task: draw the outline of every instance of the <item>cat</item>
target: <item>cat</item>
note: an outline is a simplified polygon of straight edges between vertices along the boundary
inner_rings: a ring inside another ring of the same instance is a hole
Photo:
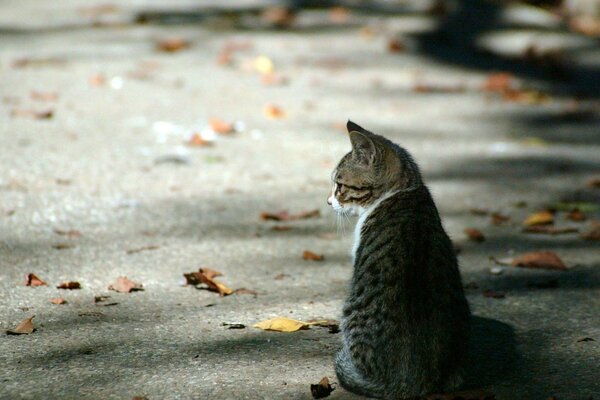
[[[418,167],[406,149],[349,121],[347,125],[352,148],[341,160],[332,174],[333,190],[328,202],[338,214],[358,214],[353,251],[354,270],[341,321],[342,347],[335,359],[335,371],[341,386],[350,391],[364,396],[387,399],[399,399],[457,390],[462,383],[462,368],[467,350],[470,327],[470,311],[463,289],[453,246],[442,226],[438,212],[428,188],[424,184]]]

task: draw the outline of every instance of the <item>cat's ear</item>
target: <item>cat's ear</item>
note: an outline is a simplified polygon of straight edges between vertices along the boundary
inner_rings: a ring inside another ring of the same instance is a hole
[[[354,130],[349,133],[350,140],[352,145],[352,157],[359,162],[366,165],[371,165],[375,159],[376,151],[375,143],[373,141],[367,134]]]
[[[363,128],[357,124],[349,120],[348,119],[347,125],[347,129],[348,133],[351,133],[353,131],[362,132],[366,132],[364,128]]]

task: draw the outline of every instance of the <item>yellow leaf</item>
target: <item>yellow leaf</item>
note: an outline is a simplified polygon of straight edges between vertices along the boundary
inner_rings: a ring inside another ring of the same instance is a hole
[[[213,280],[213,281],[217,288],[220,295],[223,296],[229,295],[234,292],[233,291],[232,289],[223,284]]]
[[[283,317],[276,317],[271,319],[260,322],[254,325],[255,328],[266,330],[282,332],[294,332],[303,329],[308,329],[309,324],[301,321],[290,319]]]
[[[523,223],[524,226],[528,226],[543,225],[552,224],[554,221],[554,216],[551,212],[547,211],[542,211],[533,214],[528,217]]]

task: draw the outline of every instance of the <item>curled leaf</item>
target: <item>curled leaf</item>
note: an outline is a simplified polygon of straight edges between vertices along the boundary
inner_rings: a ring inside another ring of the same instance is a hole
[[[184,273],[184,275],[187,284],[190,284],[195,286],[201,284],[205,284],[209,290],[219,293],[220,296],[224,296],[232,294],[233,290],[225,285],[221,283],[214,280],[214,277],[223,275],[218,271],[207,268],[200,268],[198,272]]]
[[[511,264],[517,267],[541,269],[566,270],[567,268],[560,257],[554,253],[549,251],[539,251],[535,252],[531,252],[525,253],[513,259]]]
[[[67,301],[65,299],[61,298],[53,298],[49,300],[51,301],[50,302],[57,305],[66,304],[67,304]]]
[[[304,260],[311,261],[323,261],[324,259],[324,255],[314,253],[314,252],[307,250],[305,250],[302,256]]]
[[[73,281],[67,281],[58,285],[57,288],[60,289],[72,290],[81,289],[81,286],[79,282]]]
[[[294,332],[303,329],[309,329],[309,324],[304,322],[283,317],[276,317],[271,319],[260,322],[252,326],[264,330],[283,332]]]
[[[320,216],[320,212],[317,208],[313,210],[304,211],[294,214],[290,214],[286,211],[279,211],[274,213],[268,212],[262,212],[259,217],[263,220],[285,221],[289,221],[302,219],[315,218]]]
[[[219,134],[228,134],[234,132],[234,127],[232,123],[229,123],[224,121],[217,118],[210,118],[209,121],[210,128],[216,133]]]
[[[476,229],[472,228],[465,228],[464,231],[465,233],[471,241],[477,242],[481,242],[485,241],[485,237],[482,233],[482,232]]]
[[[33,273],[29,273],[27,276],[25,286],[37,287],[38,286],[47,286],[47,283],[39,278]]]
[[[546,211],[537,212],[527,217],[523,223],[524,226],[533,226],[553,224],[554,220],[554,216],[552,212]]]
[[[263,112],[266,118],[271,119],[281,119],[285,117],[285,113],[282,108],[279,107],[271,104],[264,107]]]
[[[311,384],[311,394],[314,399],[319,399],[327,397],[336,389],[330,384],[328,377],[323,377],[318,384]]]
[[[171,39],[160,40],[156,45],[157,49],[160,51],[172,53],[186,49],[190,47],[190,42],[182,38],[169,38]]]
[[[14,335],[29,334],[35,331],[32,320],[35,316],[31,316],[31,317],[25,319],[18,324],[14,329],[10,329],[5,332],[10,335]]]
[[[108,286],[108,289],[111,290],[123,293],[129,293],[133,291],[139,291],[144,290],[142,284],[134,282],[130,280],[124,276],[120,276],[114,283]]]

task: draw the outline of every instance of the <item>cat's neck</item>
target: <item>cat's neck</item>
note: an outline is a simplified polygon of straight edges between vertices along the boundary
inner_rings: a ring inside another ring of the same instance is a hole
[[[354,241],[353,246],[351,252],[352,259],[354,264],[356,253],[360,244],[360,239],[362,228],[364,223],[368,217],[382,202],[396,194],[402,190],[393,190],[384,194],[372,204],[367,207],[361,207],[359,210],[359,217],[355,227],[354,234]]]

